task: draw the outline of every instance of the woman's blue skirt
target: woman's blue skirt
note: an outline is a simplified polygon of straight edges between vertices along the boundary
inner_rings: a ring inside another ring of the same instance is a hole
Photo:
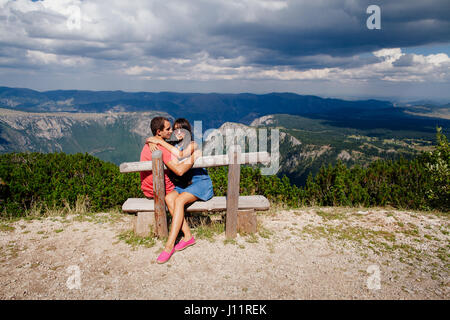
[[[213,187],[211,179],[207,173],[206,169],[202,168],[193,168],[191,173],[192,175],[192,183],[186,187],[183,187],[175,185],[175,189],[179,194],[183,192],[187,192],[195,196],[199,199],[205,201],[210,200],[213,196]]]

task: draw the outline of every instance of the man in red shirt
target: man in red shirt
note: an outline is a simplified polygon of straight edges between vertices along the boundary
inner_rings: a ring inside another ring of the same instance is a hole
[[[179,162],[177,158],[165,148],[159,145],[157,146],[162,152],[162,159],[167,168],[174,172],[176,175],[181,176],[190,169],[195,161],[200,155],[198,152],[193,154],[185,161]],[[166,118],[162,117],[154,117],[151,122],[151,130],[154,136],[158,136],[165,140],[168,140],[173,132],[170,121]],[[154,197],[153,190],[153,180],[152,171],[140,171],[141,185],[141,189],[146,197],[152,198]],[[148,144],[145,144],[141,152],[140,161],[152,161],[152,152],[150,149]],[[173,191],[175,186],[168,176],[167,174],[167,170],[164,170],[165,188],[166,195]]]
[[[184,209],[186,205],[199,199],[192,194],[185,192],[178,194],[173,183],[167,175],[167,169],[164,173],[166,194],[165,201],[173,218],[168,239],[164,248],[157,260],[158,263],[162,263],[167,262],[175,250],[175,241],[180,229],[183,230],[185,247],[196,243],[192,235],[188,224],[184,217]],[[180,162],[176,156],[171,154],[167,149],[158,144],[158,149],[162,151],[162,159],[167,168],[171,170],[176,176],[181,176],[189,170],[195,162],[202,154],[201,150],[195,150],[187,159]],[[169,139],[172,133],[172,129],[169,120],[163,117],[154,117],[151,122],[151,129],[154,136],[165,140]],[[148,197],[153,197],[153,179],[151,170],[146,172],[141,172],[141,188],[144,194]],[[150,161],[152,157],[149,145],[146,143],[141,153],[141,161]]]

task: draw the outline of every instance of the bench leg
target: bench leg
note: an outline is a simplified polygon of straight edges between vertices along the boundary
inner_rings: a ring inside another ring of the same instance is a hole
[[[256,233],[257,231],[257,223],[256,214],[254,209],[251,209],[247,210],[242,210],[238,211],[237,224],[237,231],[240,233],[249,234]]]
[[[155,213],[153,212],[138,212],[136,218],[135,216],[134,225],[134,233],[139,236],[143,237],[147,237],[151,235],[155,232]]]
[[[237,225],[238,207],[239,197],[240,175],[240,165],[238,161],[240,158],[240,149],[234,145],[233,150],[229,152],[228,181],[226,203],[226,228],[225,233],[227,239],[232,239],[236,237],[237,233]]]

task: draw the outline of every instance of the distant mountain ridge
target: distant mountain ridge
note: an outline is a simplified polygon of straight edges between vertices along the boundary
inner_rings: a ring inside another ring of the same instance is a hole
[[[0,87],[0,107],[22,111],[35,112],[88,112],[92,113],[119,112],[165,111],[176,117],[185,117],[191,120],[203,120],[207,128],[216,128],[226,121],[239,122],[249,124],[258,117],[279,112],[300,115],[317,115],[327,113],[340,113],[344,110],[374,111],[394,108],[391,102],[374,100],[350,101],[289,93],[271,93],[262,95],[246,93],[234,94],[202,93],[146,92],[100,91],[70,90],[61,90],[41,92],[29,89],[18,88]]]
[[[279,113],[306,116],[317,119],[326,119],[340,125],[348,126],[350,121],[354,121],[357,126],[359,121],[365,126],[374,120],[380,125],[390,128],[394,127],[399,121],[412,128],[418,127],[417,119],[430,123],[430,117],[441,118],[446,118],[445,112],[449,109],[446,105],[433,106],[427,105],[425,112],[417,113],[417,107],[411,105],[397,106],[390,102],[372,99],[352,101],[291,93],[279,93],[257,94],[246,93],[232,94],[209,93],[143,92],[68,90],[58,90],[41,92],[24,88],[0,87],[0,108],[31,112],[79,112],[88,113],[161,111],[166,112],[175,117],[184,117],[191,121],[199,120],[203,121],[203,129],[218,128],[225,122],[238,122],[248,125],[254,120],[262,116]],[[438,108],[439,112],[433,112]]]

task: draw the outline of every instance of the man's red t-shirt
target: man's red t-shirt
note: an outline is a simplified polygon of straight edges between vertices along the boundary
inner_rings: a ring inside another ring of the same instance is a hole
[[[140,171],[141,185],[141,189],[146,197],[154,198],[153,191],[153,178],[152,171]],[[152,154],[147,143],[146,143],[141,152],[140,161],[152,161]],[[157,146],[162,152],[162,157],[164,164],[166,164],[175,158],[168,150],[161,146]],[[166,194],[167,194],[174,190],[174,184],[169,178],[167,174],[168,170],[164,170],[165,186],[165,190]]]

